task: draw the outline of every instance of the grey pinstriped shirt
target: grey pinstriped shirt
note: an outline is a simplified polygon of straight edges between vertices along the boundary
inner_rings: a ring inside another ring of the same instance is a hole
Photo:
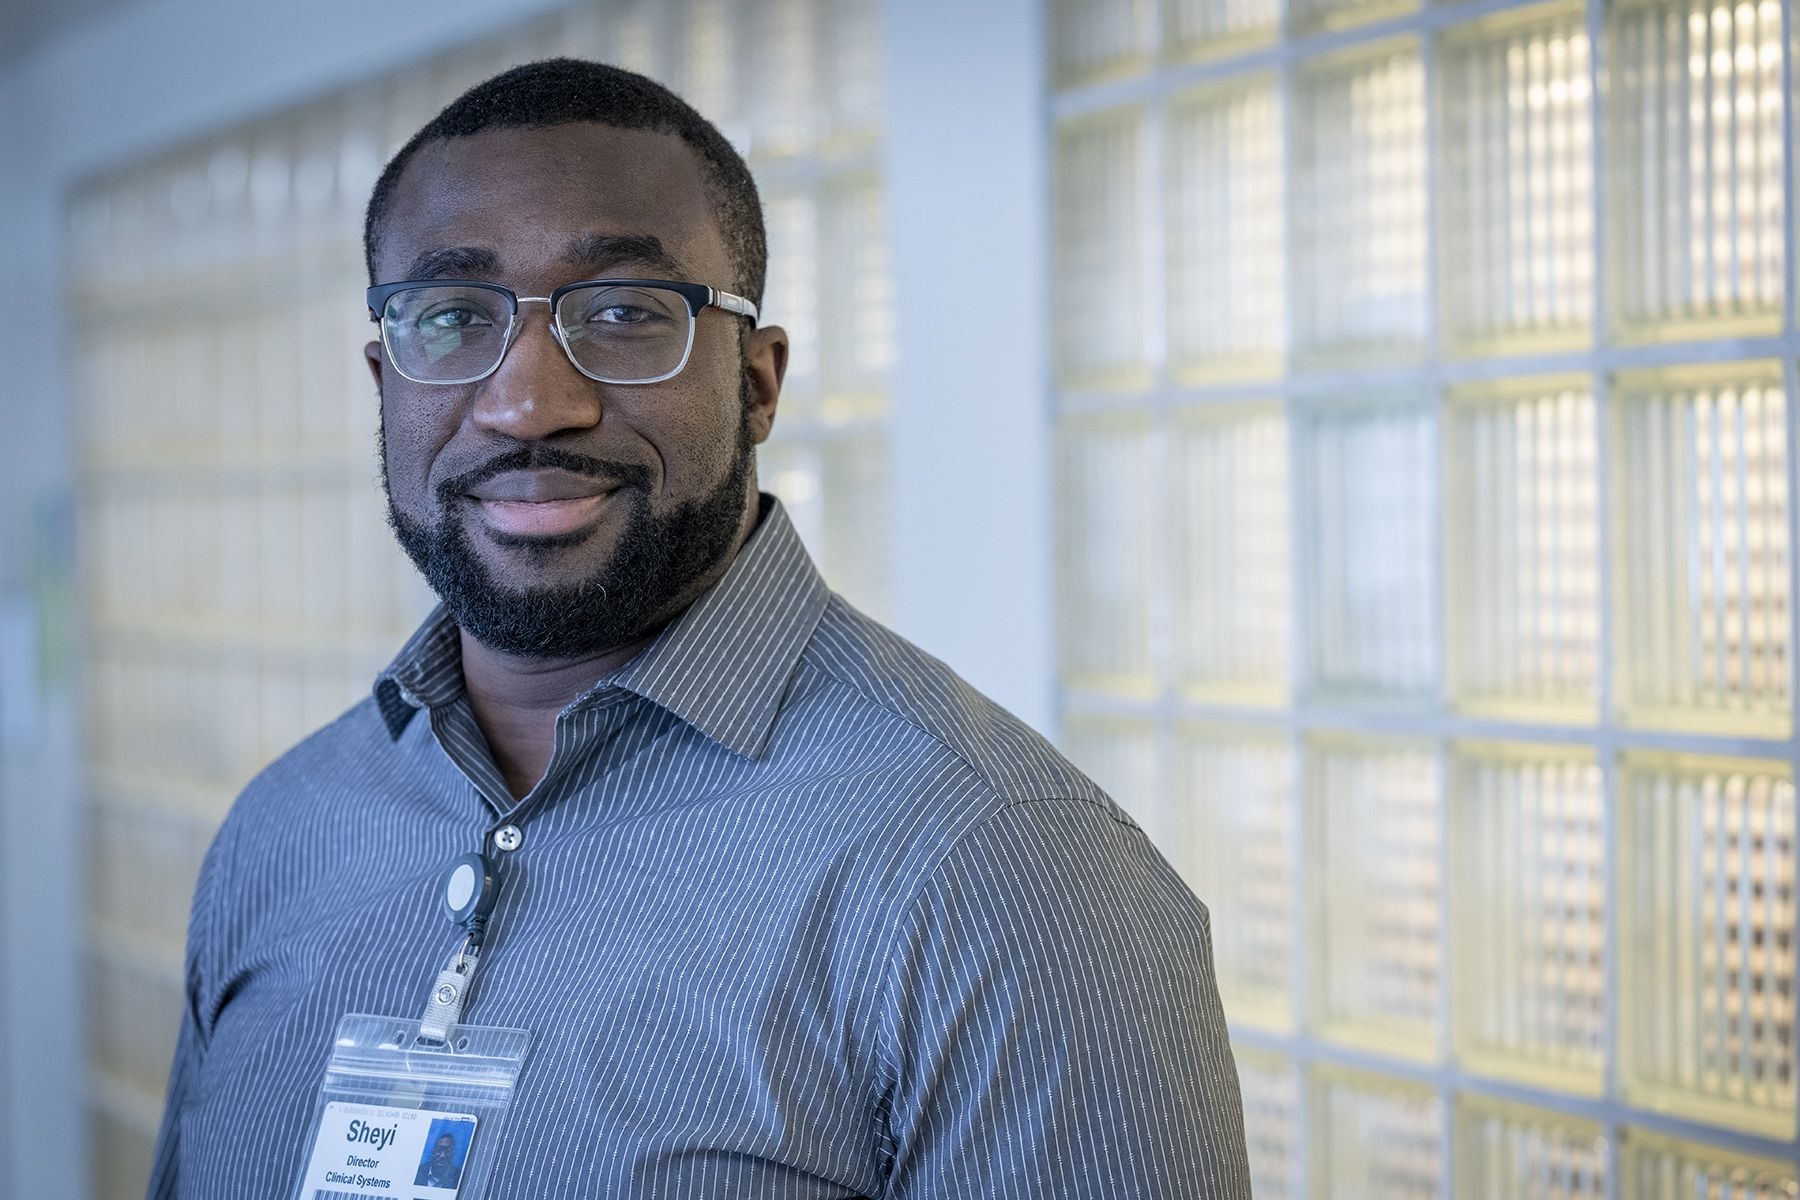
[[[464,696],[456,629],[440,611],[408,642],[367,699],[270,766],[241,794],[207,855],[194,900],[187,959],[187,1002],[149,1196],[283,1200],[296,1181],[333,1028],[346,1011],[414,1016],[459,938],[438,909],[446,864],[504,821],[523,829],[523,846],[500,861],[501,890],[467,1021],[532,1029],[536,1038],[502,1140],[489,1197],[729,1200],[864,1197],[1246,1198],[1249,1194],[1239,1093],[1212,972],[1206,911],[1125,814],[1042,739],[923,652],[845,604],[819,577],[778,502],[764,496],[762,520],[723,578],[633,660],[559,713],[550,768],[527,798],[514,800],[493,763]]]

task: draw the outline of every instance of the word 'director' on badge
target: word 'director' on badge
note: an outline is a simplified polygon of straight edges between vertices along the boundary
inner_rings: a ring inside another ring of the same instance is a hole
[[[326,1103],[300,1194],[300,1200],[371,1200],[400,1196],[412,1200],[452,1200],[456,1195],[478,1122],[472,1114],[424,1108],[395,1108],[345,1102]]]

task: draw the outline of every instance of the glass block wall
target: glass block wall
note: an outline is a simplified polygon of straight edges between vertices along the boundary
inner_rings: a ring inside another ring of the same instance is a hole
[[[1793,679],[1795,279],[1793,15],[1777,0],[1599,0],[1466,5],[1415,0],[1046,0],[1052,134],[1058,641],[1062,744],[1133,812],[1210,907],[1220,984],[1238,1055],[1258,1197],[1799,1197]]]
[[[377,403],[360,350],[372,330],[362,303],[361,208],[385,158],[458,91],[513,64],[564,52],[621,63],[669,83],[714,118],[747,155],[763,189],[772,251],[765,314],[793,334],[793,361],[774,438],[759,452],[762,484],[783,496],[832,584],[875,614],[886,609],[886,394],[895,351],[882,203],[879,12],[875,3],[810,0],[658,3],[594,0],[460,51],[191,143],[88,182],[70,201],[69,315],[80,432],[80,528],[86,635],[89,1070],[96,1196],[141,1197],[182,999],[182,949],[189,898],[202,853],[236,791],[257,769],[359,698],[432,601],[384,526],[374,442]]]

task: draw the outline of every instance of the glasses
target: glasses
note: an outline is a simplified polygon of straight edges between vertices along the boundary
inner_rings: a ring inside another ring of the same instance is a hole
[[[700,284],[665,280],[605,279],[576,282],[558,287],[546,297],[521,297],[504,286],[475,280],[399,281],[370,287],[365,295],[372,319],[378,322],[387,359],[405,379],[424,384],[465,384],[485,378],[497,369],[519,330],[518,307],[526,302],[549,304],[552,334],[578,371],[597,382],[621,384],[652,383],[672,378],[683,369],[691,352],[697,315],[710,306],[757,320],[757,307],[747,299]]]

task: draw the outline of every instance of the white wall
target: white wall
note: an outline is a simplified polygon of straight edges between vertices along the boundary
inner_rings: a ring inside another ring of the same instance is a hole
[[[1047,437],[1044,410],[1045,213],[1041,6],[1038,0],[992,0],[979,5],[917,0],[887,5],[888,182],[901,360],[894,382],[896,625],[1038,727],[1047,729],[1052,705]],[[17,603],[33,573],[30,549],[70,506],[72,427],[63,368],[60,202],[74,181],[172,143],[410,61],[553,7],[547,0],[438,0],[428,27],[415,15],[390,21],[352,0],[253,6],[222,0],[141,0],[76,29],[0,75],[0,354],[11,383],[0,397],[0,614]],[[29,728],[28,736],[0,736],[0,1196],[70,1198],[84,1195],[78,961],[80,922],[77,709],[67,686],[44,696],[10,687],[0,697],[0,730]]]
[[[0,611],[16,605],[29,579],[40,528],[69,510],[73,429],[63,368],[60,202],[74,180],[172,143],[425,55],[549,7],[543,0],[511,0],[505,8],[474,0],[439,0],[426,27],[417,17],[370,22],[371,7],[342,0],[316,0],[304,5],[246,5],[220,0],[161,0],[133,4],[79,27],[0,75],[0,230],[0,357],[10,377],[0,408]],[[81,913],[76,710],[67,690],[42,697],[9,690],[0,700],[12,723],[35,725],[35,736],[0,742],[0,1196],[61,1200],[85,1195],[78,961]]]

